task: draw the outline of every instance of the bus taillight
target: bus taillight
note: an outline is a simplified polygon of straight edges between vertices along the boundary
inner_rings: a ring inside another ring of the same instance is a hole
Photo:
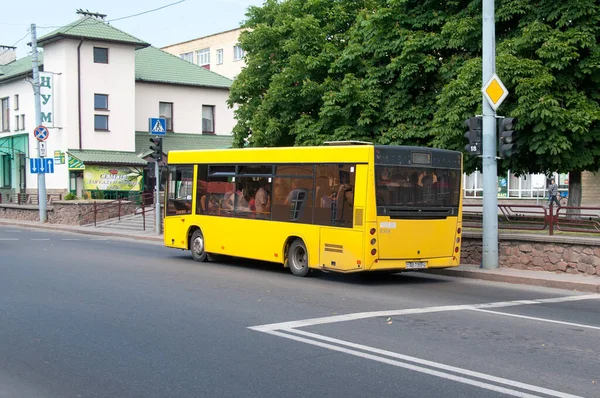
[[[375,245],[376,243],[376,239],[374,238],[372,238],[370,242],[372,244],[370,245]]]
[[[375,228],[371,228],[370,230],[370,234],[373,235],[376,233],[376,229]]]
[[[376,249],[372,249],[371,251],[371,255],[374,255],[372,256],[376,255],[377,251]]]
[[[461,229],[460,226],[457,230],[457,234],[460,234],[461,233]]]
[[[458,253],[459,251],[459,247],[457,247],[459,246],[455,247],[455,253]]]

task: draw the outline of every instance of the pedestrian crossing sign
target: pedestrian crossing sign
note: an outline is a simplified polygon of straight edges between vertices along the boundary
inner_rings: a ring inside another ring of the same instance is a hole
[[[157,135],[162,136],[166,135],[166,119],[164,118],[150,118],[149,121],[149,131],[151,135]]]

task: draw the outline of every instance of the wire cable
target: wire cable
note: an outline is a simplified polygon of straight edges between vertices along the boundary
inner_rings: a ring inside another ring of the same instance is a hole
[[[186,1],[187,0],[179,0],[179,1],[168,4],[157,8],[145,11],[127,16],[108,20],[107,22],[110,22],[117,21],[138,16],[152,12],[156,11],[182,3]]]

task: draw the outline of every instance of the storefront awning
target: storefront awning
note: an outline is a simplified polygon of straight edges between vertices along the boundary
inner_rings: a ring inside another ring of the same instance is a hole
[[[15,154],[28,154],[28,134],[24,134],[18,134],[6,137],[0,138],[0,155],[7,155],[12,157]]]
[[[132,152],[107,151],[91,150],[68,150],[67,152],[69,156],[69,170],[83,170],[86,165],[116,165],[139,166],[146,166],[148,162]]]

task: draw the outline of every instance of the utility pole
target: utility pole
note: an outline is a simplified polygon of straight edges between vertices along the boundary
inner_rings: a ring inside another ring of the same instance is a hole
[[[482,135],[483,163],[483,234],[482,267],[488,269],[498,268],[498,208],[496,148],[496,112],[487,100],[483,97],[483,131]],[[483,15],[482,31],[483,35],[482,62],[482,87],[490,80],[495,73],[495,27],[494,0],[483,0]]]
[[[37,45],[36,25],[31,23],[32,51],[32,63],[33,79],[34,103],[36,127],[42,125],[41,103],[40,88],[39,67]],[[45,224],[47,216],[46,189],[45,173],[38,173],[38,198],[40,222]],[[40,145],[41,145],[39,140],[37,140],[37,153],[38,157],[41,157]]]

